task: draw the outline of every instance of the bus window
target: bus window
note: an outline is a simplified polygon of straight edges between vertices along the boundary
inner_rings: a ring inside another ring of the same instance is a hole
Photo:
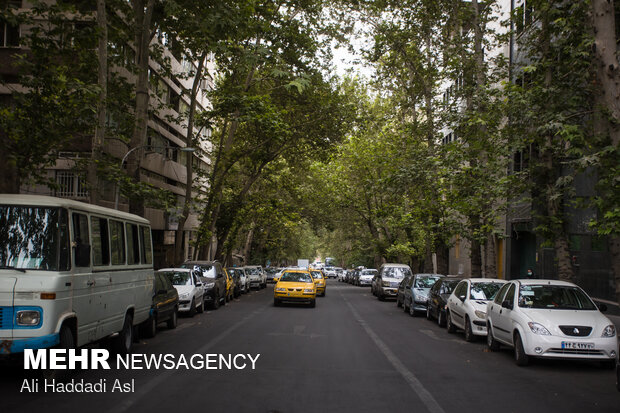
[[[149,227],[142,226],[140,227],[141,231],[140,233],[142,252],[142,264],[152,264],[152,251],[151,236],[151,232]]]
[[[138,230],[137,225],[126,223],[127,243],[127,260],[128,264],[140,264],[140,254],[138,234]]]
[[[108,226],[107,219],[93,216],[91,219],[92,236],[93,250],[93,264],[96,266],[106,266],[110,264],[109,238],[108,233]]]
[[[73,213],[72,215],[74,251],[75,251],[75,263],[76,267],[90,267],[90,251],[88,221],[86,214]]]
[[[111,257],[112,265],[120,265],[125,264],[125,243],[124,230],[123,223],[119,221],[111,220],[109,221],[110,231],[110,235]]]

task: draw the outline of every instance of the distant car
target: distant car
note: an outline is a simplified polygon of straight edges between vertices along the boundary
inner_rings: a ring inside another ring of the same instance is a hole
[[[371,291],[379,300],[383,300],[388,297],[396,298],[398,288],[400,283],[406,276],[411,275],[411,270],[408,265],[402,264],[387,263],[382,265],[377,275],[374,276],[371,286]]]
[[[324,296],[326,295],[326,284],[325,275],[324,275],[322,270],[314,269],[313,270],[309,270],[314,280],[317,290],[317,295]]]
[[[244,269],[249,278],[249,282],[250,288],[262,289],[266,287],[266,277],[261,266],[245,266]]]
[[[163,322],[167,322],[168,329],[174,329],[177,325],[177,313],[179,309],[179,296],[177,290],[172,283],[166,274],[159,271],[154,273],[153,297],[153,301],[148,320],[142,326],[142,334],[147,337],[154,337],[157,332],[157,325]]]
[[[465,340],[469,342],[473,341],[476,336],[486,336],[487,332],[486,324],[487,322],[487,303],[494,298],[497,293],[506,282],[505,280],[482,278],[472,278],[470,279],[462,280],[455,288],[448,299],[448,310],[446,320],[447,328],[450,333],[455,332],[457,328],[465,331]]]
[[[225,306],[226,302],[226,279],[222,265],[216,261],[187,261],[181,265],[184,268],[190,268],[199,271],[205,294],[204,295],[205,304],[207,304],[210,308],[215,309],[219,308],[220,304]]]
[[[240,296],[244,292],[245,284],[245,273],[241,268],[237,267],[227,267],[226,270],[228,274],[232,276],[234,284],[234,291],[233,296],[236,298]]]
[[[461,281],[462,277],[452,276],[446,276],[437,280],[429,292],[429,298],[427,304],[427,319],[430,320],[436,319],[439,326],[444,327],[446,322],[446,309],[448,298],[456,286]]]
[[[198,271],[186,268],[168,268],[157,271],[167,277],[178,292],[179,302],[179,312],[184,312],[193,317],[196,312],[201,313],[204,311],[204,301],[203,297],[204,293],[203,283],[201,282]]]
[[[315,307],[316,303],[316,294],[317,290],[312,276],[307,270],[297,269],[285,270],[276,284],[274,288],[274,306],[279,306],[282,302],[301,303],[309,304],[310,307]]]
[[[356,276],[356,285],[361,286],[369,286],[372,284],[372,280],[374,276],[378,274],[378,270],[374,269],[362,269],[364,270],[360,270]]]
[[[567,282],[555,280],[528,279],[511,281],[504,285],[493,300],[487,303],[487,344],[490,350],[496,350],[503,344],[514,348],[515,363],[520,366],[526,366],[532,357],[599,360],[604,366],[612,368],[616,365],[618,356],[618,343],[616,329],[613,323],[601,313],[589,296],[577,285]]]
[[[265,268],[266,278],[266,282],[270,283],[271,282],[275,282],[274,277],[279,271],[278,268],[271,267],[266,269]]]
[[[324,269],[324,273],[326,278],[336,278],[337,275],[334,267],[325,267]]]
[[[437,274],[425,274],[421,273],[410,276],[403,290],[403,310],[413,316],[415,316],[419,313],[426,314],[427,310],[428,298],[430,290],[437,280],[443,277],[443,275]]]
[[[223,269],[226,279],[226,296],[225,301],[229,302],[233,300],[235,296],[235,282],[233,277],[231,273],[229,273],[225,268]]]
[[[344,282],[348,273],[351,270],[343,270],[343,271],[339,273],[338,272],[337,279],[339,282]]]

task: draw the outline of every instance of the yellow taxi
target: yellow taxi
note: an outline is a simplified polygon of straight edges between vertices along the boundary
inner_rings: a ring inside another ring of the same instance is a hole
[[[224,272],[226,280],[226,293],[225,300],[228,302],[232,301],[234,297],[234,293],[235,285],[234,280],[232,274],[228,274],[230,273],[224,268]]]
[[[322,270],[318,269],[310,269],[310,272],[314,280],[314,282],[317,288],[317,295],[324,296],[325,296],[326,292],[326,281],[325,276]]]
[[[274,287],[274,306],[279,306],[282,302],[305,303],[311,307],[315,307],[316,301],[316,294],[317,290],[312,276],[309,271],[300,269],[285,270]]]

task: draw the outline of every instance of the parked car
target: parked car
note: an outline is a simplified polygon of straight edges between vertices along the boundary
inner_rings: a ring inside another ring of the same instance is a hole
[[[155,336],[157,332],[157,325],[166,321],[169,329],[174,329],[177,325],[177,313],[179,309],[179,296],[177,290],[172,284],[171,280],[163,273],[159,271],[154,273],[153,292],[153,300],[151,309],[148,320],[141,325],[141,331],[144,336],[151,338]]]
[[[235,282],[231,273],[229,273],[225,268],[223,269],[226,280],[226,297],[224,301],[229,302],[233,300],[235,296]]]
[[[469,342],[473,341],[476,336],[486,336],[487,332],[486,324],[487,322],[487,303],[494,298],[497,293],[506,282],[505,280],[482,278],[473,278],[460,281],[449,297],[446,318],[447,329],[449,333],[455,332],[457,328],[465,331],[465,340]]]
[[[372,284],[372,280],[374,276],[378,274],[378,271],[375,269],[364,269],[360,271],[359,271],[357,275],[356,276],[356,285],[361,286],[369,286]]]
[[[275,282],[274,277],[279,271],[279,269],[274,267],[270,267],[270,268],[265,269],[266,277],[266,282]]]
[[[462,277],[452,276],[446,276],[437,280],[429,292],[429,298],[427,304],[427,319],[430,320],[436,319],[439,326],[444,327],[446,318],[446,307],[448,298],[456,286],[461,281]]]
[[[244,269],[249,278],[249,282],[250,288],[262,289],[266,287],[266,277],[261,266],[245,266]]]
[[[283,273],[274,288],[274,306],[279,306],[282,302],[303,303],[307,304],[311,307],[315,307],[316,303],[316,286],[311,274],[307,270],[301,269],[286,269]]]
[[[326,295],[326,283],[325,276],[322,270],[316,269],[309,270],[314,280],[316,287],[317,291],[317,295],[324,296]]]
[[[487,343],[490,350],[495,351],[503,344],[514,348],[515,363],[520,366],[526,366],[532,357],[599,360],[603,365],[613,368],[616,364],[618,353],[618,343],[615,326],[608,318],[604,316],[588,295],[577,285],[565,281],[533,279],[529,280],[513,280],[504,285],[493,300],[487,303]]]
[[[379,300],[383,300],[388,297],[397,297],[397,291],[401,281],[407,276],[412,274],[410,267],[404,264],[387,263],[382,265],[379,270],[378,274],[374,276],[371,286],[371,291]]]
[[[187,268],[166,268],[157,271],[157,273],[162,274],[168,278],[178,293],[179,303],[178,311],[186,313],[193,318],[196,312],[201,313],[204,311],[204,290],[199,271]]]
[[[335,270],[336,274],[334,278],[339,279],[339,278],[344,271],[344,269],[339,267],[336,267]]]
[[[245,274],[241,268],[237,267],[227,267],[226,270],[228,274],[232,276],[234,284],[233,296],[236,298],[240,296],[244,292],[245,280]]]
[[[328,266],[323,269],[326,278],[336,278],[336,272],[335,267],[331,266]]]
[[[343,270],[342,272],[338,273],[337,279],[339,282],[343,282],[346,280],[347,274],[348,274],[350,270]]]
[[[219,262],[215,261],[187,261],[181,265],[184,268],[190,268],[199,271],[204,290],[204,298],[205,302],[210,308],[215,309],[219,308],[220,304],[225,306],[226,302],[226,279],[223,268]]]
[[[443,275],[437,274],[426,274],[420,273],[409,277],[408,281],[403,290],[403,296],[402,300],[403,310],[412,316],[416,316],[417,313],[426,313],[427,311],[428,298],[430,290],[437,280],[444,276]]]

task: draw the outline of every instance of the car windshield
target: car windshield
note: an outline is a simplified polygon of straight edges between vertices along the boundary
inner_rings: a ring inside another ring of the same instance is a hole
[[[319,271],[312,271],[311,273],[313,277],[313,278],[318,279],[322,279],[323,277],[322,273]]]
[[[418,276],[416,278],[414,287],[417,288],[431,288],[440,277],[436,276]]]
[[[283,282],[302,282],[311,283],[313,282],[313,278],[308,273],[294,272],[286,272],[281,276],[280,281]]]
[[[411,275],[411,271],[406,267],[386,267],[383,271],[383,277],[391,278],[402,279],[407,276]]]
[[[246,268],[245,270],[248,274],[253,275],[260,275],[260,270],[257,268]]]
[[[33,269],[38,270],[65,271],[69,269],[69,239],[67,211],[61,208],[16,206],[2,205],[0,209],[0,268]],[[88,246],[89,240],[84,240],[84,245]]]
[[[579,288],[571,286],[545,285],[522,285],[519,290],[519,307],[525,308],[546,309],[590,310],[598,309],[587,295]]]
[[[503,285],[502,283],[484,282],[480,282],[478,283],[472,283],[470,290],[470,298],[474,300],[489,300],[493,299],[499,290]]]
[[[192,269],[199,272],[201,277],[216,279],[216,269],[213,265],[203,264],[185,263],[181,265],[181,268],[185,268]]]
[[[373,275],[373,276],[377,273],[379,272],[376,270],[363,270],[361,274],[362,275]]]
[[[180,272],[162,272],[162,274],[168,278],[172,283],[174,285],[180,286],[185,285],[192,285],[192,278],[189,272]]]

